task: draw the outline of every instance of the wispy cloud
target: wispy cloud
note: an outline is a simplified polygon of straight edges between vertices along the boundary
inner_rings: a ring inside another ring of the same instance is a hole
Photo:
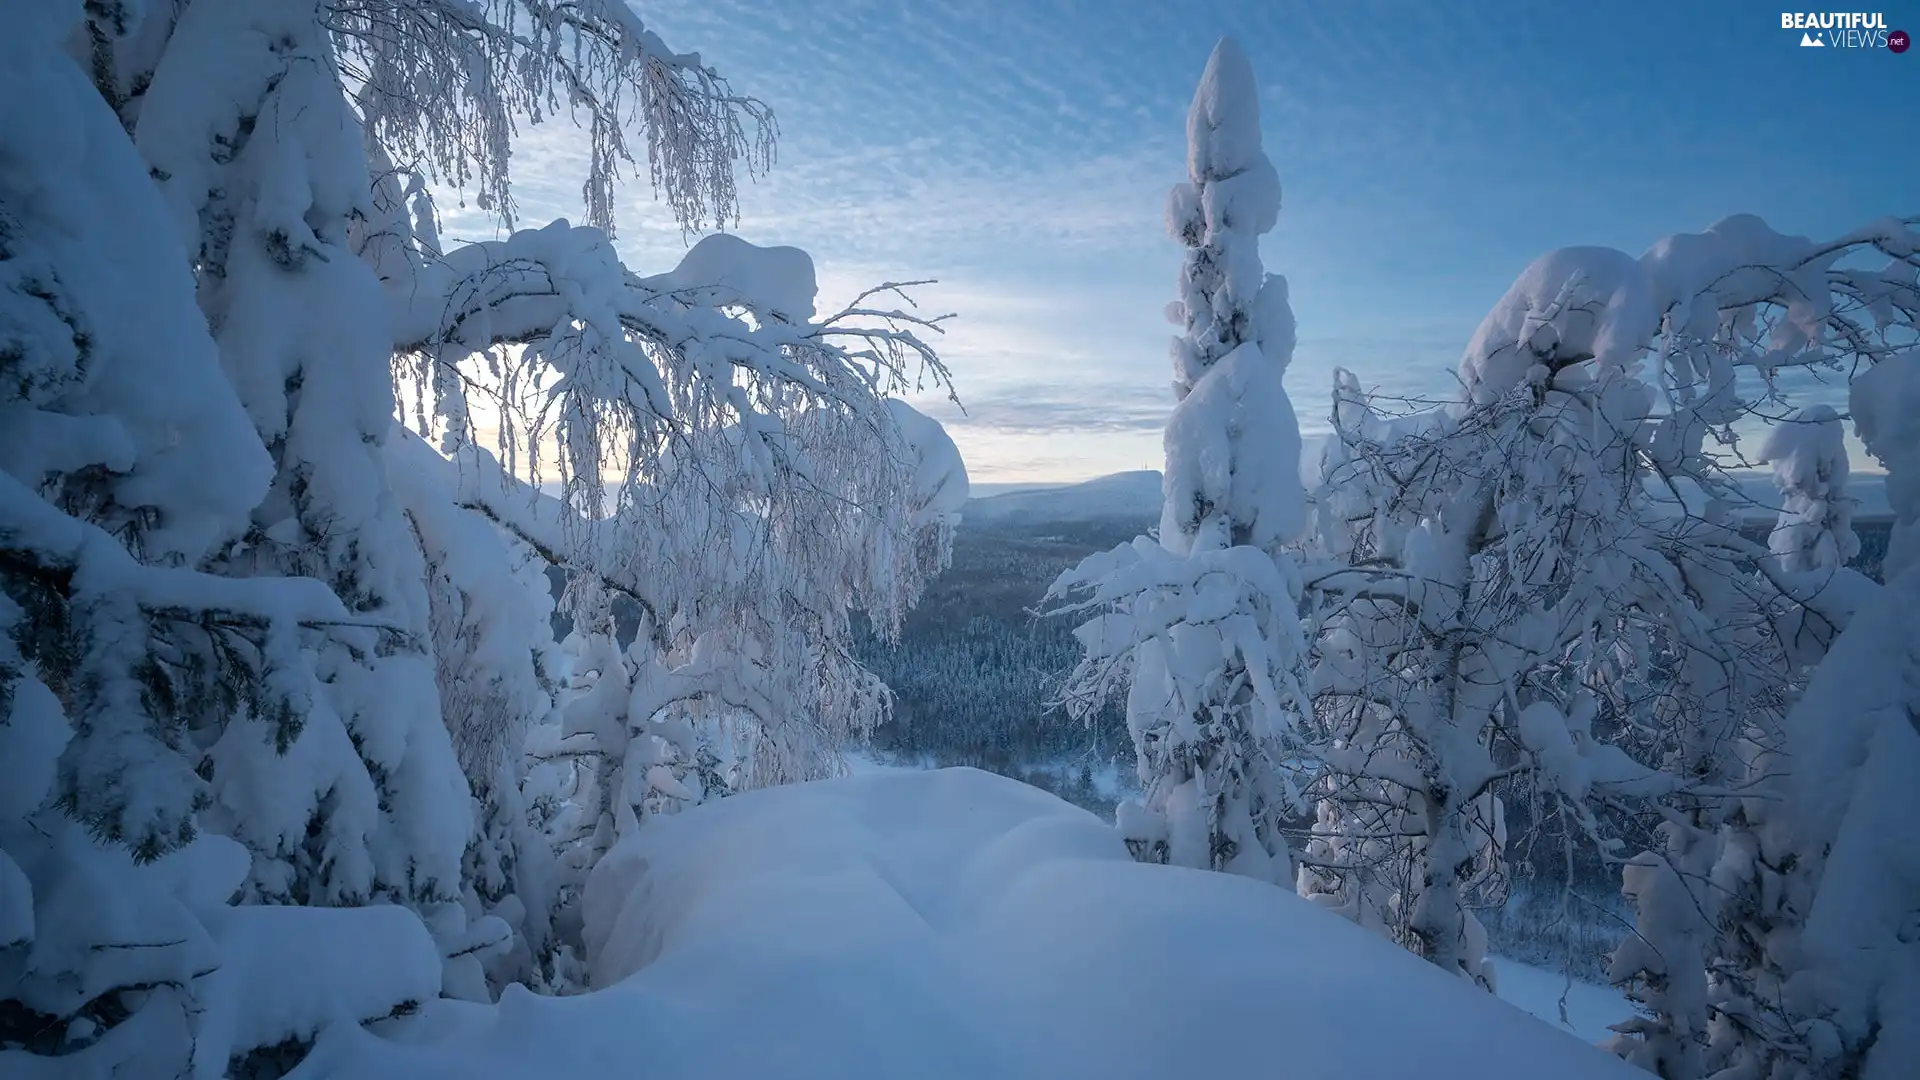
[[[1261,80],[1264,136],[1287,189],[1282,224],[1263,246],[1269,267],[1289,274],[1302,340],[1288,379],[1304,431],[1322,431],[1333,367],[1351,368],[1371,387],[1404,396],[1445,394],[1473,325],[1528,260],[1555,244],[1602,243],[1636,252],[1657,237],[1739,211],[1759,212],[1792,232],[1833,233],[1889,212],[1909,212],[1920,143],[1885,139],[1884,109],[1849,107],[1895,99],[1907,73],[1877,57],[1800,56],[1762,14],[1630,0],[1607,10],[1375,0],[1329,5],[1261,0],[1146,0],[1117,7],[1102,0],[636,0],[642,17],[678,49],[696,49],[740,90],[773,104],[783,132],[773,173],[742,188],[742,235],[811,251],[827,307],[882,279],[939,277],[915,295],[929,309],[960,314],[940,341],[968,412],[943,412],[977,476],[1069,480],[1151,461],[1168,403],[1164,320],[1180,253],[1161,234],[1164,191],[1182,172],[1185,109],[1208,48],[1223,31],[1241,39]],[[579,213],[580,137],[562,123],[530,130],[515,156],[526,224]],[[689,241],[639,182],[622,210],[620,245],[638,268],[672,264]],[[1791,152],[1813,130],[1834,145],[1873,146],[1873,158]],[[486,235],[492,223],[446,201],[449,234]],[[1744,94],[1756,78],[1773,88],[1768,111],[1754,114]],[[1581,43],[1577,72],[1564,65],[1570,41]]]
[[[965,400],[965,411],[946,403],[929,405],[927,412],[953,428],[981,428],[1008,434],[1043,436],[1072,433],[1085,434],[1160,432],[1172,407],[1171,390],[1126,384],[1110,384],[1091,386],[1035,383],[1010,385],[985,395],[972,395]]]

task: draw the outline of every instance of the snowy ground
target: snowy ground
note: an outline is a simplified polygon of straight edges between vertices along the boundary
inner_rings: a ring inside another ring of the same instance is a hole
[[[912,767],[884,763],[869,754],[861,753],[849,753],[844,756],[851,776],[893,775],[923,771]]]
[[[1634,1007],[1615,988],[1569,979],[1559,971],[1503,957],[1495,957],[1499,998],[1535,1017],[1594,1044],[1610,1036],[1610,1026],[1634,1014]],[[849,769],[853,776],[896,775],[922,771],[913,767],[883,763],[864,753],[847,754]],[[1115,768],[1105,767],[1095,771],[1096,786],[1103,795],[1129,792]]]
[[[566,1000],[511,993],[494,1008],[441,1002],[379,1035],[343,1025],[296,1075],[302,1080],[562,1077],[861,1078],[1268,1076],[1598,1080],[1642,1075],[1286,893],[1241,878],[1132,863],[1107,825],[1027,785],[973,770],[890,770],[733,797],[653,824],[602,862],[590,886],[586,926],[601,990]],[[1370,1037],[1374,1017],[1394,1013],[1396,1039]]]
[[[1571,1032],[1586,1042],[1599,1042],[1611,1035],[1610,1026],[1634,1015],[1634,1007],[1617,991],[1610,987],[1569,980],[1561,973],[1507,959],[1496,958],[1498,993],[1501,999],[1544,1021]]]

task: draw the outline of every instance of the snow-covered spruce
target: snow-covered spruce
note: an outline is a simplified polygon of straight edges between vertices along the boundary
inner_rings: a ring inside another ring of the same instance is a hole
[[[1844,493],[1849,469],[1840,417],[1831,407],[1822,405],[1800,410],[1770,429],[1760,459],[1771,464],[1785,502],[1768,544],[1784,570],[1796,572],[1813,570],[1838,571],[1858,554],[1860,545],[1852,527],[1854,501]]]
[[[388,647],[337,645],[310,652],[317,681],[297,719],[299,736],[277,744],[239,725],[207,751],[214,796],[207,824],[246,843],[256,854],[248,891],[271,903],[355,904],[380,896],[426,908],[458,899],[461,857],[472,825],[466,786],[438,707],[423,556],[389,481],[382,448],[392,426],[391,341],[378,281],[349,246],[349,227],[367,206],[369,173],[358,125],[343,95],[331,36],[311,3],[207,0],[181,12],[142,99],[133,134],[182,235],[197,237],[198,295],[225,367],[275,465],[273,486],[252,512],[251,530],[217,564],[235,577],[313,576],[325,582],[353,611],[391,623],[402,637]]]
[[[194,569],[241,535],[272,477],[272,463],[226,376],[195,299],[189,259],[141,160],[116,117],[56,42],[77,12],[29,5],[10,10],[0,48],[0,266],[0,620],[0,1016],[0,1071],[10,1076],[143,1075],[227,1076],[230,1057],[311,1034],[329,1021],[376,1019],[440,992],[440,953],[416,916],[400,908],[329,911],[230,907],[253,862],[243,846],[199,828],[213,790],[202,774],[207,747],[229,737],[292,743],[315,688],[313,656],[345,642],[372,646],[395,632],[377,617],[350,611],[319,581],[297,578],[228,579]]]
[[[1166,428],[1165,502],[1160,534],[1090,558],[1058,580],[1047,593],[1060,612],[1102,611],[1076,631],[1086,650],[1065,691],[1070,710],[1083,714],[1124,686],[1143,798],[1120,806],[1118,824],[1139,858],[1223,870],[1277,882],[1291,879],[1291,861],[1278,821],[1294,793],[1282,770],[1298,712],[1305,706],[1296,673],[1301,647],[1294,565],[1279,549],[1302,527],[1305,501],[1298,478],[1299,434],[1282,379],[1293,352],[1294,326],[1284,278],[1262,271],[1257,238],[1274,226],[1280,209],[1280,180],[1261,148],[1257,86],[1245,56],[1231,39],[1222,39],[1210,57],[1188,114],[1188,180],[1173,187],[1168,204],[1168,231],[1187,248],[1180,276],[1180,298],[1167,312],[1185,331],[1172,345],[1176,406]]]

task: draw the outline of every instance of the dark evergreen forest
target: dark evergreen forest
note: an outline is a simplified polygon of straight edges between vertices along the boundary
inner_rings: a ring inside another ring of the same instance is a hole
[[[1071,619],[1037,617],[1036,610],[1050,582],[1086,555],[1124,543],[1152,525],[1134,516],[1047,522],[1028,516],[962,524],[956,533],[953,566],[935,581],[907,621],[899,642],[890,644],[868,631],[859,634],[860,657],[895,693],[894,720],[873,735],[872,755],[883,762],[929,766],[972,766],[1036,784],[1101,814],[1109,814],[1122,792],[1132,788],[1132,750],[1119,703],[1108,706],[1090,725],[1072,721],[1053,706],[1061,680],[1080,654]],[[1853,566],[1877,580],[1888,537],[1889,521],[1876,517],[1855,522],[1862,549]],[[620,624],[632,626],[632,613],[615,604]],[[556,615],[555,634],[563,636],[569,627],[563,615]],[[1768,526],[1758,524],[1749,534],[1764,542]]]
[[[1061,680],[1080,655],[1071,619],[1038,617],[1034,612],[1051,581],[1083,557],[1138,536],[1145,523],[1124,519],[1038,525],[961,526],[955,538],[954,566],[936,581],[910,617],[898,642],[892,646],[870,634],[862,635],[862,658],[896,693],[894,722],[874,734],[874,752],[884,762],[971,766],[1026,780],[1099,812],[1110,811],[1116,799],[1116,783],[1131,783],[1132,752],[1121,708],[1110,704],[1091,724],[1076,723],[1052,707]]]

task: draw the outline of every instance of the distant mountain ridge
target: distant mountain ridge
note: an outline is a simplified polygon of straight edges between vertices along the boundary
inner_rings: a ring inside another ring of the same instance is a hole
[[[1153,470],[1138,470],[1108,475],[1080,483],[1009,491],[968,500],[962,512],[963,524],[1001,526],[1083,522],[1123,519],[1144,522],[1158,521],[1162,499],[1161,473]]]
[[[995,485],[995,492],[970,499],[963,508],[963,525],[999,527],[1133,520],[1144,526],[1158,522],[1162,501],[1161,473],[1154,470],[1136,470],[1107,475],[1079,483],[1055,485]],[[1749,504],[1740,508],[1741,516],[1757,520],[1770,519],[1777,511],[1780,496],[1770,473],[1753,469],[1736,475]],[[1856,516],[1866,520],[1890,515],[1883,473],[1856,472],[1849,477],[1848,493],[1857,500]],[[1698,511],[1698,499],[1689,502]]]

